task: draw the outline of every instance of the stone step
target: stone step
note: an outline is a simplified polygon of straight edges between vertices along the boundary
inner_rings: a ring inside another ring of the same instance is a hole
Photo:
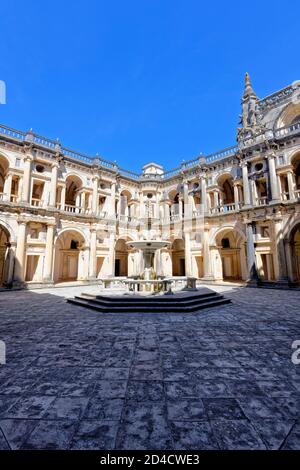
[[[120,305],[113,303],[108,303],[104,305],[96,299],[91,300],[80,296],[66,300],[70,303],[91,309],[104,313],[182,313],[186,313],[219,306],[232,302],[220,295],[216,295],[209,299],[199,298],[197,302],[190,305],[185,303],[183,299],[178,299],[177,303],[171,302],[172,303],[156,304],[151,302],[150,304],[145,303],[141,305],[134,303],[130,305]]]
[[[152,304],[158,306],[164,306],[170,304],[177,304],[180,302],[181,305],[192,305],[199,302],[201,300],[219,299],[223,297],[215,292],[210,292],[212,293],[207,293],[189,296],[189,295],[184,296],[174,295],[157,296],[153,297],[147,296],[135,296],[131,295],[127,296],[126,295],[118,297],[108,296],[95,295],[83,293],[79,296],[75,296],[75,298],[88,300],[92,302],[97,302],[98,304],[109,305],[115,305],[122,304],[122,306],[140,306]]]

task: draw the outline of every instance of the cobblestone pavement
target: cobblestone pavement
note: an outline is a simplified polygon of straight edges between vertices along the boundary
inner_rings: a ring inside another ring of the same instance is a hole
[[[300,293],[274,290],[217,287],[234,302],[229,305],[192,314],[102,314],[68,304],[63,297],[67,293],[56,289],[0,293],[0,339],[7,343],[7,364],[0,367],[0,449],[7,449],[291,449],[300,449],[300,367],[291,362],[291,343],[300,337]],[[87,287],[68,290],[74,295],[76,289],[88,291]]]

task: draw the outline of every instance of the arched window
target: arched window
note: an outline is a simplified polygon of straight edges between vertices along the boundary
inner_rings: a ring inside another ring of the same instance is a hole
[[[229,238],[223,238],[221,241],[222,248],[230,248],[230,243]]]
[[[70,247],[70,249],[78,249],[78,241],[74,240],[71,240]]]

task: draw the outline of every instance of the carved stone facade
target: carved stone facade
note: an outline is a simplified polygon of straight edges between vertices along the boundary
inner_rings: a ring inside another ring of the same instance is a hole
[[[296,82],[282,90],[260,100],[254,91],[247,73],[242,101],[241,126],[238,130],[238,144],[217,153],[192,160],[171,171],[164,171],[163,167],[155,163],[144,165],[142,174],[137,174],[98,157],[92,158],[63,147],[60,143],[39,136],[30,131],[26,133],[0,125],[0,282],[2,286],[23,285],[43,285],[71,281],[93,282],[97,279],[136,277],[141,260],[139,251],[131,248],[128,242],[147,238],[170,241],[169,245],[157,252],[154,261],[155,273],[161,277],[192,276],[206,280],[241,280],[253,282],[275,282],[282,285],[292,285],[300,282],[300,83]]]

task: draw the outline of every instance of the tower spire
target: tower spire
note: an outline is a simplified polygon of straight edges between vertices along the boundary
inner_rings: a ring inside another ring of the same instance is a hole
[[[253,89],[251,84],[250,77],[249,73],[247,72],[246,71],[245,78],[245,82],[244,97],[251,95],[257,96]]]

